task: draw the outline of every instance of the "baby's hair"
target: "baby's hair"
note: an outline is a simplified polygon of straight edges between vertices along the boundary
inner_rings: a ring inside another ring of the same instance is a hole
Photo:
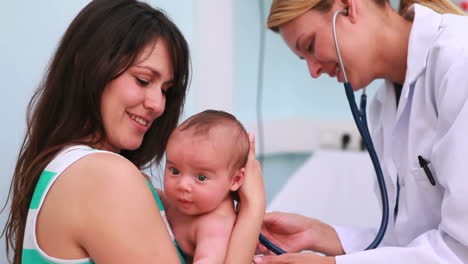
[[[245,167],[247,162],[250,145],[248,135],[243,125],[237,120],[235,116],[229,113],[222,111],[209,109],[194,115],[190,117],[186,120],[177,128],[175,132],[179,131],[180,132],[190,130],[192,130],[193,134],[197,136],[209,135],[210,131],[214,128],[223,127],[231,127],[233,132],[230,138],[225,138],[232,144],[233,154],[231,166],[236,169]]]

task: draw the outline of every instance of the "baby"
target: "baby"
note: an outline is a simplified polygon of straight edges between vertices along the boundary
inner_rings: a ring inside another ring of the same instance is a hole
[[[176,128],[169,139],[166,151],[166,165],[164,177],[164,194],[163,200],[166,207],[166,215],[176,240],[183,252],[193,258],[193,263],[223,263],[226,253],[231,233],[236,217],[236,213],[233,198],[233,192],[237,191],[243,182],[249,147],[248,135],[240,122],[232,115],[223,111],[207,110],[189,118]]]

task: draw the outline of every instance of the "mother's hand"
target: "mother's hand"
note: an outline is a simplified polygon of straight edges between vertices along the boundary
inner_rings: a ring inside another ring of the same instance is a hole
[[[255,155],[255,137],[253,134],[249,134],[250,146],[247,164],[246,163],[245,170],[245,174],[244,181],[238,191],[239,196],[240,200],[239,204],[240,210],[244,209],[246,207],[253,209],[264,214],[266,205],[264,185],[261,168],[261,166]]]
[[[229,246],[224,263],[228,264],[235,263],[251,263],[254,255],[265,211],[265,194],[261,168],[259,163],[255,157],[255,141],[253,135],[249,135],[250,143],[250,149],[247,163],[245,169],[245,174],[244,181],[238,191],[239,196],[238,213],[235,225],[230,238]]]

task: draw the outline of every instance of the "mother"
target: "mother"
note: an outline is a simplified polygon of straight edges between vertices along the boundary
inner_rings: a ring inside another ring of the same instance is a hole
[[[179,30],[161,10],[155,9],[144,3],[132,0],[93,0],[79,13],[65,33],[52,60],[43,82],[29,104],[27,133],[22,145],[11,186],[12,196],[11,212],[6,227],[7,248],[14,251],[13,263],[178,263],[182,261],[166,227],[163,208],[156,193],[139,169],[161,160],[170,134],[177,124],[183,105],[189,78],[189,53],[186,41]],[[245,184],[240,191],[240,206],[239,217],[232,235],[226,263],[251,262],[261,224],[265,205],[262,177],[252,147]]]

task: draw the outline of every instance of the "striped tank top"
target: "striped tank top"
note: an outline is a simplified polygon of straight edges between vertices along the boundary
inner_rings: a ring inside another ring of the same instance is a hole
[[[35,188],[28,212],[23,244],[22,257],[22,264],[94,264],[91,258],[87,258],[70,260],[65,260],[52,257],[46,254],[38,245],[36,234],[36,221],[44,200],[51,186],[64,170],[79,159],[87,155],[98,152],[110,153],[117,155],[116,153],[94,149],[88,146],[83,145],[79,145],[66,148],[59,153],[46,167],[42,173]],[[182,263],[185,264],[184,260],[167,221],[163,205],[156,191],[150,182],[146,180],[148,185],[151,190],[159,208],[178,253]]]

